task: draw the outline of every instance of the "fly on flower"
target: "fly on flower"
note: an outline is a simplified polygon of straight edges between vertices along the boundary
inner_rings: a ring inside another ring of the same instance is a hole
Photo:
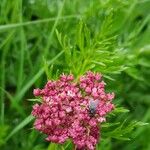
[[[98,106],[99,102],[99,100],[95,99],[97,100],[90,99],[89,102],[89,113],[92,118],[94,115],[95,115],[97,106]]]

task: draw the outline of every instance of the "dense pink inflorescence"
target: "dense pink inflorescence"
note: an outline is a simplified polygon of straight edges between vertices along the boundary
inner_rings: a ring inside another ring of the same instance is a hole
[[[100,133],[99,124],[105,121],[105,117],[107,113],[108,113],[114,109],[114,106],[111,101],[114,97],[114,93],[105,93],[105,83],[101,79],[101,75],[98,73],[94,73],[89,71],[83,76],[81,76],[78,83],[73,82],[74,78],[73,75],[64,75],[64,74],[60,76],[59,80],[55,81],[48,81],[43,89],[34,89],[34,95],[41,97],[43,103],[39,104],[35,104],[33,107],[32,114],[36,119],[34,124],[34,128],[46,134],[47,136],[46,140],[51,141],[57,143],[64,143],[68,138],[72,139],[73,143],[76,145],[77,149],[81,149],[81,150],[85,149],[94,150],[96,145],[99,141]]]

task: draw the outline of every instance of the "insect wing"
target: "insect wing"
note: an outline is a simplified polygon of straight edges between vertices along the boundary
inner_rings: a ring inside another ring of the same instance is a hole
[[[95,110],[96,110],[97,106],[99,102],[100,101],[96,100],[90,99],[89,102],[89,108]]]

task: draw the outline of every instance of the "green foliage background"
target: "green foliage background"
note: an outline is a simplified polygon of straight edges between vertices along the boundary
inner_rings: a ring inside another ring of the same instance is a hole
[[[44,140],[45,136],[32,129],[33,118],[30,114],[34,102],[32,92],[35,87],[42,87],[48,79],[55,79],[63,72],[68,73],[72,72],[77,78],[88,70],[96,71],[102,73],[107,84],[107,91],[113,91],[117,94],[114,102],[117,106],[116,110],[108,116],[108,122],[102,125],[102,135],[100,143],[97,146],[97,150],[114,150],[118,149],[125,150],[150,150],[150,126],[145,124],[150,122],[150,28],[149,24],[150,20],[150,1],[148,0],[52,0],[0,0],[0,149],[7,150],[37,150],[72,149],[72,143],[69,141],[62,146],[48,143]]]

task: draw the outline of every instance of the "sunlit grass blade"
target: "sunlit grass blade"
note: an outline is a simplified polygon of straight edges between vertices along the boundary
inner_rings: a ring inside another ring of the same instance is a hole
[[[40,99],[28,99],[28,101],[35,102],[40,102],[41,104],[42,100]]]
[[[47,149],[48,150],[57,150],[58,149],[58,145],[55,143],[50,143]]]
[[[6,141],[10,139],[12,136],[18,132],[28,124],[34,119],[34,117],[30,115],[31,116],[29,116],[23,120],[20,124],[15,127],[6,138]]]
[[[66,0],[62,0],[64,1],[62,2],[60,7],[55,21],[50,33],[48,37],[47,38],[47,44],[44,50],[44,56],[47,57],[48,51],[52,43],[52,37],[56,28],[57,25],[60,17],[62,13],[64,7],[65,1]]]
[[[44,67],[40,69],[33,77],[20,91],[15,97],[16,102],[20,101],[22,97],[23,97],[25,93],[36,81],[36,80],[40,78],[40,77],[44,72]],[[54,61],[58,59],[63,53],[63,51],[60,52],[60,53],[56,55],[53,59],[47,62],[48,64],[49,65],[53,63],[54,63]]]
[[[57,17],[42,19],[41,20],[29,21],[20,23],[8,24],[4,25],[0,25],[0,31],[2,31],[10,29],[17,28],[22,26],[26,26],[39,24],[43,23],[52,22],[56,20],[56,19],[60,20],[75,19],[79,19],[81,16],[77,14],[73,15],[69,15],[63,16],[61,18],[61,15],[58,19]]]

